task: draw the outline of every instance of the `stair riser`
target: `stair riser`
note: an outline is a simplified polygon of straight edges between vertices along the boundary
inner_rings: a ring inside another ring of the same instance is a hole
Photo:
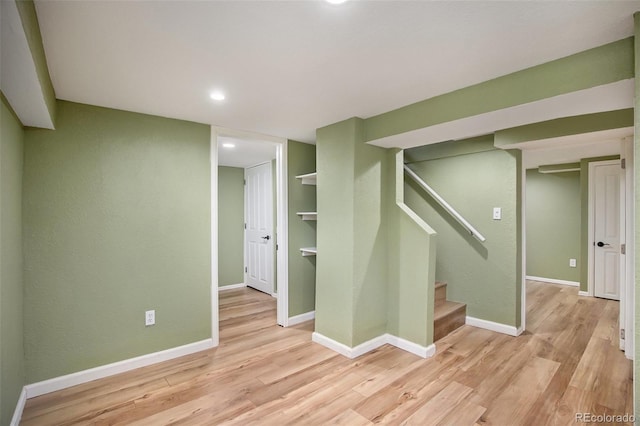
[[[446,286],[436,287],[435,292],[435,306],[439,306],[443,304],[446,300]]]
[[[442,317],[435,320],[434,323],[434,341],[439,340],[458,328],[464,325],[466,321],[466,305],[464,305],[459,308]]]

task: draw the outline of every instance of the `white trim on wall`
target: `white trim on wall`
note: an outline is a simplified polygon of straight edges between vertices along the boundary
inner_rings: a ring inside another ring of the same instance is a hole
[[[521,224],[521,266],[520,277],[521,281],[520,285],[521,289],[520,302],[520,317],[521,315],[520,327],[516,334],[519,335],[526,329],[526,308],[527,304],[526,299],[526,286],[527,254],[526,250],[527,244],[526,232],[527,226],[526,211],[527,193],[525,159],[527,153],[522,149],[520,158],[521,176],[521,202],[520,206]]]
[[[26,398],[31,398],[60,390],[106,377],[184,356],[215,347],[211,338],[204,340],[169,349],[97,367],[54,378],[31,384],[25,386],[26,394]]]
[[[237,283],[239,284],[234,284],[222,286],[219,286],[218,289],[219,292],[236,289],[242,288],[246,288],[248,286],[244,283]]]
[[[578,294],[579,296],[588,297],[592,297],[592,295],[587,291],[579,291]]]
[[[276,187],[277,221],[276,237],[277,251],[277,323],[284,327],[289,326],[289,321],[288,270],[288,168],[287,163],[288,141],[285,139],[280,139],[276,152]]]
[[[635,339],[635,233],[635,174],[634,151],[635,149],[633,136],[623,139],[623,152],[625,160],[626,199],[626,282],[622,284],[625,288],[625,310],[623,318],[626,318],[625,323],[625,354],[628,359],[634,359]]]
[[[322,345],[350,359],[356,358],[380,347],[386,344],[389,344],[398,348],[414,354],[422,358],[429,358],[435,354],[436,348],[434,344],[425,347],[415,343],[387,333],[374,338],[352,348],[323,335],[315,331],[312,335],[312,341]]]
[[[291,326],[315,319],[315,311],[312,311],[305,313],[291,317],[288,318],[288,325]]]
[[[210,165],[211,169],[210,174],[211,186],[210,190],[211,194],[211,225],[211,297],[211,331],[213,346],[219,346],[219,317],[218,284],[218,241],[219,237],[218,228],[218,142],[217,144],[218,133],[216,127],[211,126],[210,138]]]
[[[20,395],[11,421],[9,426],[19,426],[27,398],[27,391],[24,386]]]
[[[514,326],[507,325],[500,323],[494,322],[473,317],[467,316],[466,319],[466,325],[475,326],[473,327],[481,328],[500,333],[505,334],[516,337],[520,335],[523,331],[523,327],[517,328]]]
[[[576,281],[573,281],[557,279],[543,277],[531,276],[527,275],[526,278],[528,280],[546,282],[548,283],[564,285],[578,287],[580,286],[580,283]]]

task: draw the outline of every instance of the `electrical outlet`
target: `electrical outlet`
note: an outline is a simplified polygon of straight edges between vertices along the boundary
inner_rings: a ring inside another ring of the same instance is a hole
[[[576,259],[569,259],[569,266],[575,268],[577,266]]]
[[[155,310],[150,310],[145,312],[145,326],[150,326],[155,325]]]
[[[501,220],[501,208],[499,207],[494,207],[493,210],[493,219],[496,220]]]

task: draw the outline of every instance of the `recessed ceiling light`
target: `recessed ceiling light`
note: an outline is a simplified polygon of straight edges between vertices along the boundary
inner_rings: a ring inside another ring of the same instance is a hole
[[[226,148],[234,148],[235,146],[235,144],[231,143],[223,143],[223,147]]]
[[[225,99],[225,95],[221,92],[217,91],[216,92],[212,92],[210,95],[211,99],[218,101],[221,101]]]
[[[346,2],[348,0],[325,0],[329,3],[334,4],[341,4]]]

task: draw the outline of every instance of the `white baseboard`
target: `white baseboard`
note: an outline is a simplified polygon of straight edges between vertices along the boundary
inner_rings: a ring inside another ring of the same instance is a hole
[[[436,350],[435,344],[432,344],[426,347],[407,340],[390,334],[386,334],[387,343],[423,358],[427,358],[431,357],[435,354]]]
[[[377,348],[385,344],[389,344],[406,351],[414,354],[423,358],[431,357],[435,354],[436,348],[434,344],[425,347],[415,343],[387,333],[365,342],[352,348],[316,332],[312,333],[312,341],[313,341],[339,353],[344,356],[351,359],[356,358]]]
[[[545,282],[556,284],[572,286],[579,287],[581,283],[574,281],[572,281],[557,279],[541,277],[531,276],[526,276],[526,279],[529,280]]]
[[[62,376],[31,384],[25,386],[26,394],[26,398],[31,398],[77,385],[154,364],[187,355],[214,347],[212,338],[201,341],[125,360]]]
[[[522,329],[517,329],[516,327],[494,322],[473,317],[467,316],[466,319],[466,324],[472,326],[485,329],[512,336],[517,337],[522,331]]]
[[[352,348],[325,336],[317,332],[312,332],[312,341],[319,344],[340,354],[348,358],[354,358],[353,352]]]
[[[372,351],[382,346],[387,343],[386,334],[384,335],[378,336],[374,338],[360,344],[352,348],[351,347],[352,355],[350,358],[356,358],[367,353]]]
[[[579,291],[578,294],[579,296],[583,296],[588,297],[593,296],[587,291]]]
[[[292,326],[295,325],[311,320],[315,319],[315,311],[312,311],[305,313],[291,317],[288,320],[288,326]]]
[[[247,287],[245,283],[237,283],[239,284],[234,284],[223,286],[219,286],[218,289],[219,292],[222,291],[230,290]]]
[[[14,412],[12,419],[9,426],[18,426],[20,423],[24,408],[26,403],[27,397],[27,392],[25,387],[23,387]]]

